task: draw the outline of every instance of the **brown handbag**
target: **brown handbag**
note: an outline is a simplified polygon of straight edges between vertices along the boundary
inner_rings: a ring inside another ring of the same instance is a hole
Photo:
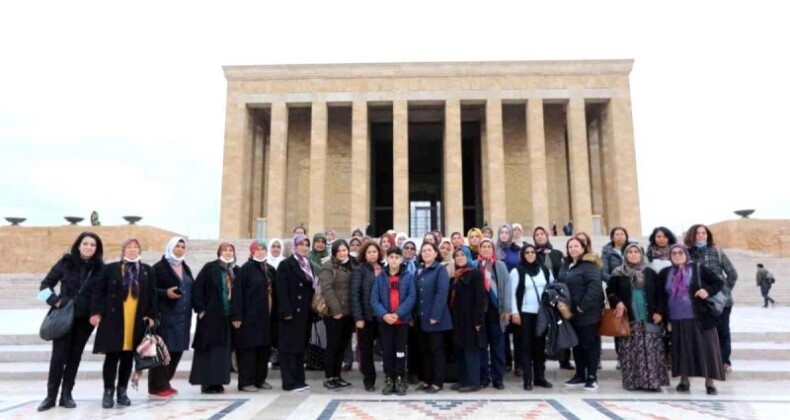
[[[625,337],[630,336],[630,327],[627,310],[623,312],[622,318],[615,315],[616,309],[610,307],[607,295],[605,307],[602,309],[601,318],[598,329],[598,336],[621,337]]]

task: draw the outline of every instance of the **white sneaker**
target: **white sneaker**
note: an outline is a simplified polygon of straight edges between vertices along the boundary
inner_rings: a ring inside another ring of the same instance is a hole
[[[589,380],[585,383],[584,387],[585,391],[594,391],[598,389],[598,386],[597,381],[593,380]]]

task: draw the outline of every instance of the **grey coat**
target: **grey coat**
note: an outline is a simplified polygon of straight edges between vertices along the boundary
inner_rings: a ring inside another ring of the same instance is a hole
[[[732,296],[732,291],[738,278],[738,274],[733,265],[725,253],[715,246],[711,247],[706,247],[701,249],[691,245],[689,249],[690,256],[694,262],[699,262],[723,280],[724,284],[722,291],[726,297],[727,301],[726,306],[731,307],[734,303]]]

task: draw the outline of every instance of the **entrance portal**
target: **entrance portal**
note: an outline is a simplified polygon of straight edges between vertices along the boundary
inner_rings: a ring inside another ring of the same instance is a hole
[[[417,238],[432,230],[437,229],[443,230],[442,210],[443,172],[443,133],[444,127],[442,122],[409,123],[409,194],[410,228],[408,233],[410,237]]]

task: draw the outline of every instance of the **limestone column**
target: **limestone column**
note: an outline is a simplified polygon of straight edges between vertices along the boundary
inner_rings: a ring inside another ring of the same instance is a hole
[[[444,162],[444,196],[442,206],[444,210],[445,230],[448,232],[463,231],[463,204],[462,159],[461,124],[461,109],[460,100],[446,100],[445,105]]]
[[[232,100],[232,96],[229,91],[226,112],[226,121],[223,160],[223,174],[220,222],[220,236],[234,238],[249,237],[250,190],[251,160],[253,141],[250,128],[251,124],[249,112],[245,103],[239,103]]]
[[[366,101],[353,101],[352,106],[352,133],[351,156],[351,169],[352,179],[362,180],[360,182],[356,182],[351,190],[351,198],[350,213],[351,221],[350,226],[352,230],[358,228],[364,229],[370,221],[370,156],[368,114],[368,107]]]
[[[403,100],[393,102],[393,228],[398,232],[409,232],[409,170],[408,127],[408,102]]]
[[[254,136],[254,151],[251,157],[252,161],[252,189],[251,230],[254,238],[257,229],[256,222],[257,218],[261,217],[262,213],[264,172],[264,153],[265,131],[256,123],[253,130]]]
[[[285,230],[285,212],[286,192],[285,185],[288,131],[288,108],[286,102],[274,102],[271,107],[270,153],[267,184],[269,196],[267,202],[267,236],[284,238]]]
[[[596,117],[591,119],[587,127],[589,143],[589,153],[590,167],[591,187],[592,211],[594,215],[603,215],[603,189],[601,168],[600,145],[600,120]]]
[[[486,103],[486,144],[488,172],[486,189],[483,193],[488,195],[488,203],[490,207],[487,213],[489,217],[488,224],[496,231],[498,225],[506,222],[505,178],[502,103],[501,99],[489,99]]]
[[[611,136],[610,141],[617,157],[611,163],[614,167],[615,179],[606,181],[613,184],[615,195],[607,198],[616,203],[618,216],[617,225],[625,227],[632,236],[641,236],[641,213],[640,209],[637,176],[633,124],[630,97],[619,97],[610,99],[606,107],[606,131]]]
[[[327,154],[328,112],[326,102],[313,102],[311,113],[310,170],[310,192],[308,217],[309,231],[314,232],[323,231],[326,227],[324,221],[325,193]]]
[[[586,123],[585,114],[585,106],[583,98],[570,98],[567,108],[568,148],[570,173],[571,199],[572,216],[575,232],[586,232],[592,235],[592,210],[589,167]]]
[[[548,182],[543,105],[543,99],[529,99],[526,106],[527,140],[528,151],[530,162],[531,192],[531,200],[533,220],[533,227],[540,226],[550,229]]]

